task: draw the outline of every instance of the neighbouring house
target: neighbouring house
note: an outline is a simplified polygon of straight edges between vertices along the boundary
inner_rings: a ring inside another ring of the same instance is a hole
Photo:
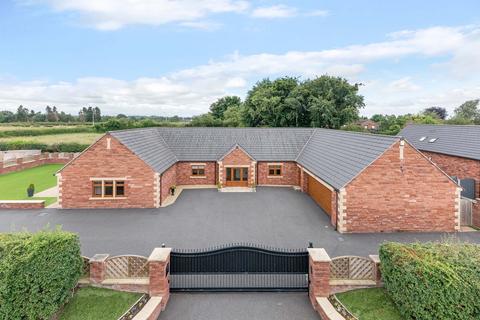
[[[371,131],[378,131],[379,127],[379,123],[369,119],[363,119],[358,121],[357,120],[356,124],[366,130]]]
[[[59,189],[59,203],[62,208],[158,208],[167,200],[171,186],[197,186],[202,185],[222,188],[253,188],[257,186],[293,186],[308,194],[330,218],[331,224],[340,232],[442,231],[454,231],[460,228],[459,216],[460,186],[407,141],[399,137],[349,132],[339,130],[304,128],[146,128],[110,132],[106,134],[57,173]],[[262,209],[258,208],[258,214],[262,214]]]
[[[465,197],[472,198],[480,198],[480,125],[416,125],[412,124],[405,127],[399,134],[406,138],[413,146],[419,150],[450,176],[460,179],[464,189],[462,193]]]

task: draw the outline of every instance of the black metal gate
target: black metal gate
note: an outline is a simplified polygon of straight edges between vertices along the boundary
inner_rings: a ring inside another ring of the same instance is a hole
[[[306,249],[279,249],[247,244],[237,244],[208,249],[186,250],[172,250],[170,260],[170,291],[308,291],[308,253]]]

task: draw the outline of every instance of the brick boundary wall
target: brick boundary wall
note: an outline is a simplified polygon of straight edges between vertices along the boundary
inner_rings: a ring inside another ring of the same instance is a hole
[[[0,200],[0,209],[43,209],[45,206],[45,200]]]
[[[476,180],[476,197],[480,199],[480,160],[477,160],[454,156],[431,152],[426,151],[422,151],[423,154],[433,162],[441,169],[449,175],[458,177],[460,179],[472,178]]]
[[[0,161],[0,174],[4,174],[8,173],[22,170],[39,166],[46,164],[66,164],[75,157],[79,153],[42,153],[42,154],[29,157],[15,159],[15,164],[12,165],[13,161],[4,162]],[[8,166],[4,167],[8,162]]]

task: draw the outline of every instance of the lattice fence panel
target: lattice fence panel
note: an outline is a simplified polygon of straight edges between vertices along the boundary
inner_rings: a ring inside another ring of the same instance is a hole
[[[370,260],[366,258],[362,257],[352,256],[345,256],[332,259],[330,266],[331,278],[333,279],[356,280],[374,280],[374,263]]]
[[[83,263],[82,268],[82,276],[88,278],[90,275],[90,266],[89,261],[90,259],[88,257],[82,256]]]
[[[148,277],[148,266],[146,257],[138,256],[118,256],[107,259],[106,264],[106,269],[105,274],[106,278],[114,279],[125,278],[143,278]]]

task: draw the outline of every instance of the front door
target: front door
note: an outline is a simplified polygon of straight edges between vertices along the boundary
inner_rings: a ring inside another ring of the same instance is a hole
[[[226,186],[248,187],[248,168],[246,167],[228,167],[224,169],[226,170]]]

